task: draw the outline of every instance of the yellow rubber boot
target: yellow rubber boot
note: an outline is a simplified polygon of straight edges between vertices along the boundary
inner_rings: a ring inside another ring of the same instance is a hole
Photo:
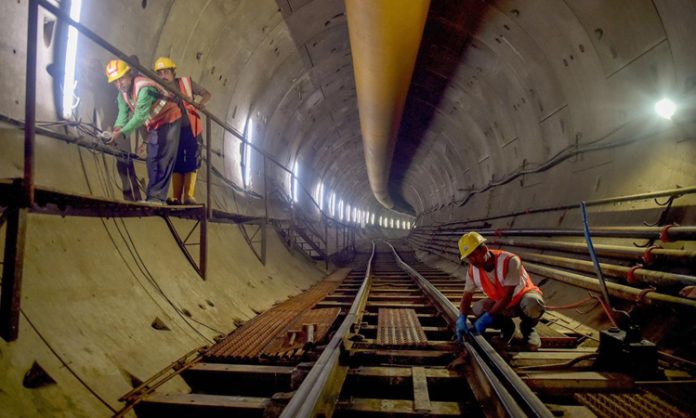
[[[173,197],[167,202],[170,204],[179,205],[182,201],[182,196],[184,181],[184,174],[176,172],[172,174],[172,179]]]
[[[197,175],[197,172],[193,171],[195,172],[190,172],[185,174],[184,181],[184,204],[197,204],[194,196],[195,192],[195,188]]]

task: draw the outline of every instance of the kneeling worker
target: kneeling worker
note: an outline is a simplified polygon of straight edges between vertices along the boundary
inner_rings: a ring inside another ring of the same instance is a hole
[[[508,342],[512,339],[516,326],[511,318],[520,316],[520,329],[526,343],[531,350],[537,350],[542,343],[535,327],[544,312],[545,306],[541,291],[533,282],[522,264],[519,256],[506,251],[489,249],[485,244],[486,239],[477,232],[468,232],[460,238],[458,244],[462,261],[466,260],[469,264],[464,291],[460,305],[460,316],[456,323],[457,338],[461,340],[464,334],[469,332],[465,318],[471,308],[477,319],[473,326],[478,333],[482,333],[490,326],[501,330],[503,339]],[[488,297],[477,302],[471,307],[472,296],[476,289],[480,289]]]

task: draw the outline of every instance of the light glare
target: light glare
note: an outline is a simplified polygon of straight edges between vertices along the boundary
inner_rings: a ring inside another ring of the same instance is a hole
[[[670,120],[674,114],[676,110],[676,104],[671,100],[667,98],[663,98],[655,104],[654,108],[656,113],[661,117]]]
[[[63,83],[63,96],[62,105],[63,117],[67,119],[71,118],[74,104],[74,93],[76,86],[75,71],[77,50],[78,32],[75,27],[69,25],[66,50],[64,78]],[[80,22],[81,6],[81,0],[72,0],[70,8],[70,18],[77,22]]]

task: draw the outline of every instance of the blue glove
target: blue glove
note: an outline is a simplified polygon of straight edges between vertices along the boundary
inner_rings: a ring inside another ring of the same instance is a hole
[[[466,320],[466,316],[464,314],[460,314],[460,315],[457,320],[455,326],[455,330],[458,342],[462,341],[465,334],[469,332]]]
[[[479,334],[483,334],[483,333],[488,327],[492,325],[494,318],[487,312],[486,311],[483,315],[478,318],[474,324],[474,328]]]

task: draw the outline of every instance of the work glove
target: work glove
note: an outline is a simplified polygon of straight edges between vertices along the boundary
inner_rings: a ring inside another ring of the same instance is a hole
[[[455,324],[455,329],[457,340],[457,342],[462,342],[464,335],[468,333],[468,328],[466,320],[466,316],[464,314],[460,314]]]
[[[486,329],[491,326],[494,320],[493,316],[492,316],[487,312],[486,312],[478,318],[474,324],[474,328],[479,334],[483,334]]]

